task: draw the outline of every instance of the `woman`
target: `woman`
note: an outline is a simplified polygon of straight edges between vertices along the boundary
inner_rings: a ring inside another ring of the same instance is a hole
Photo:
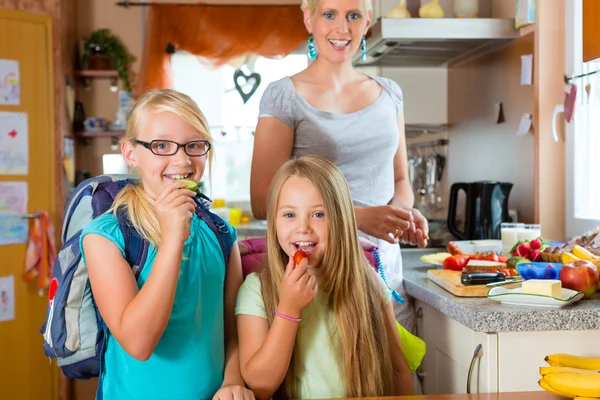
[[[255,138],[251,177],[251,202],[255,218],[264,219],[266,215],[266,199],[269,186],[277,169],[291,157],[310,154],[320,156],[333,162],[342,171],[351,189],[360,236],[375,242],[379,247],[389,286],[405,297],[402,282],[402,262],[398,243],[402,240],[425,247],[428,239],[427,220],[413,207],[414,195],[409,182],[404,127],[402,90],[390,79],[366,76],[352,67],[352,57],[360,47],[364,49],[364,36],[369,29],[372,15],[372,0],[303,0],[304,21],[309,34],[310,57],[316,59],[303,71],[270,84],[263,95]],[[414,313],[407,300],[403,305],[395,304],[395,318],[407,329],[414,332]]]

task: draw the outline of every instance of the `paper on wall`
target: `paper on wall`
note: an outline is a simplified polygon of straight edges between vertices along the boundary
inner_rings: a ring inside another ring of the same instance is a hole
[[[29,149],[28,146],[28,118],[27,113],[5,112],[0,112],[0,174],[21,175],[28,175],[28,169]]]
[[[17,60],[0,59],[0,105],[20,105],[20,87],[19,64]]]
[[[23,243],[28,242],[28,220],[21,217],[27,212],[27,207],[28,195],[26,182],[0,182],[0,245]]]
[[[4,277],[0,277],[0,321],[9,321],[14,320],[15,316],[15,300],[14,279],[14,275]]]

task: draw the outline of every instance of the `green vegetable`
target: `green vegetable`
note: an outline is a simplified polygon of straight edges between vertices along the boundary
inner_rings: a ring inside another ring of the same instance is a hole
[[[186,184],[185,189],[188,189],[193,191],[197,191],[198,187],[198,183],[192,180],[186,179],[178,179],[175,181],[180,182],[185,182]]]

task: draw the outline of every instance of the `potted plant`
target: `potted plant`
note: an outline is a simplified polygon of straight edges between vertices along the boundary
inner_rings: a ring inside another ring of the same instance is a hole
[[[84,44],[83,49],[82,64],[90,69],[107,69],[114,68],[118,71],[120,79],[122,80],[124,89],[129,92],[131,89],[129,70],[131,63],[135,60],[134,56],[130,54],[118,37],[110,33],[109,29],[101,29],[92,32]]]

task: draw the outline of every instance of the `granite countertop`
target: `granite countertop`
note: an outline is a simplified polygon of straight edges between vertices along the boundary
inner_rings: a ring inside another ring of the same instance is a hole
[[[475,331],[482,332],[554,331],[559,330],[600,330],[600,292],[589,300],[581,300],[571,305],[561,308],[550,308],[506,305],[487,298],[468,298],[455,296],[427,278],[427,271],[435,266],[427,265],[420,260],[421,255],[445,251],[445,249],[402,249],[404,284],[407,294],[426,303],[451,318]]]

